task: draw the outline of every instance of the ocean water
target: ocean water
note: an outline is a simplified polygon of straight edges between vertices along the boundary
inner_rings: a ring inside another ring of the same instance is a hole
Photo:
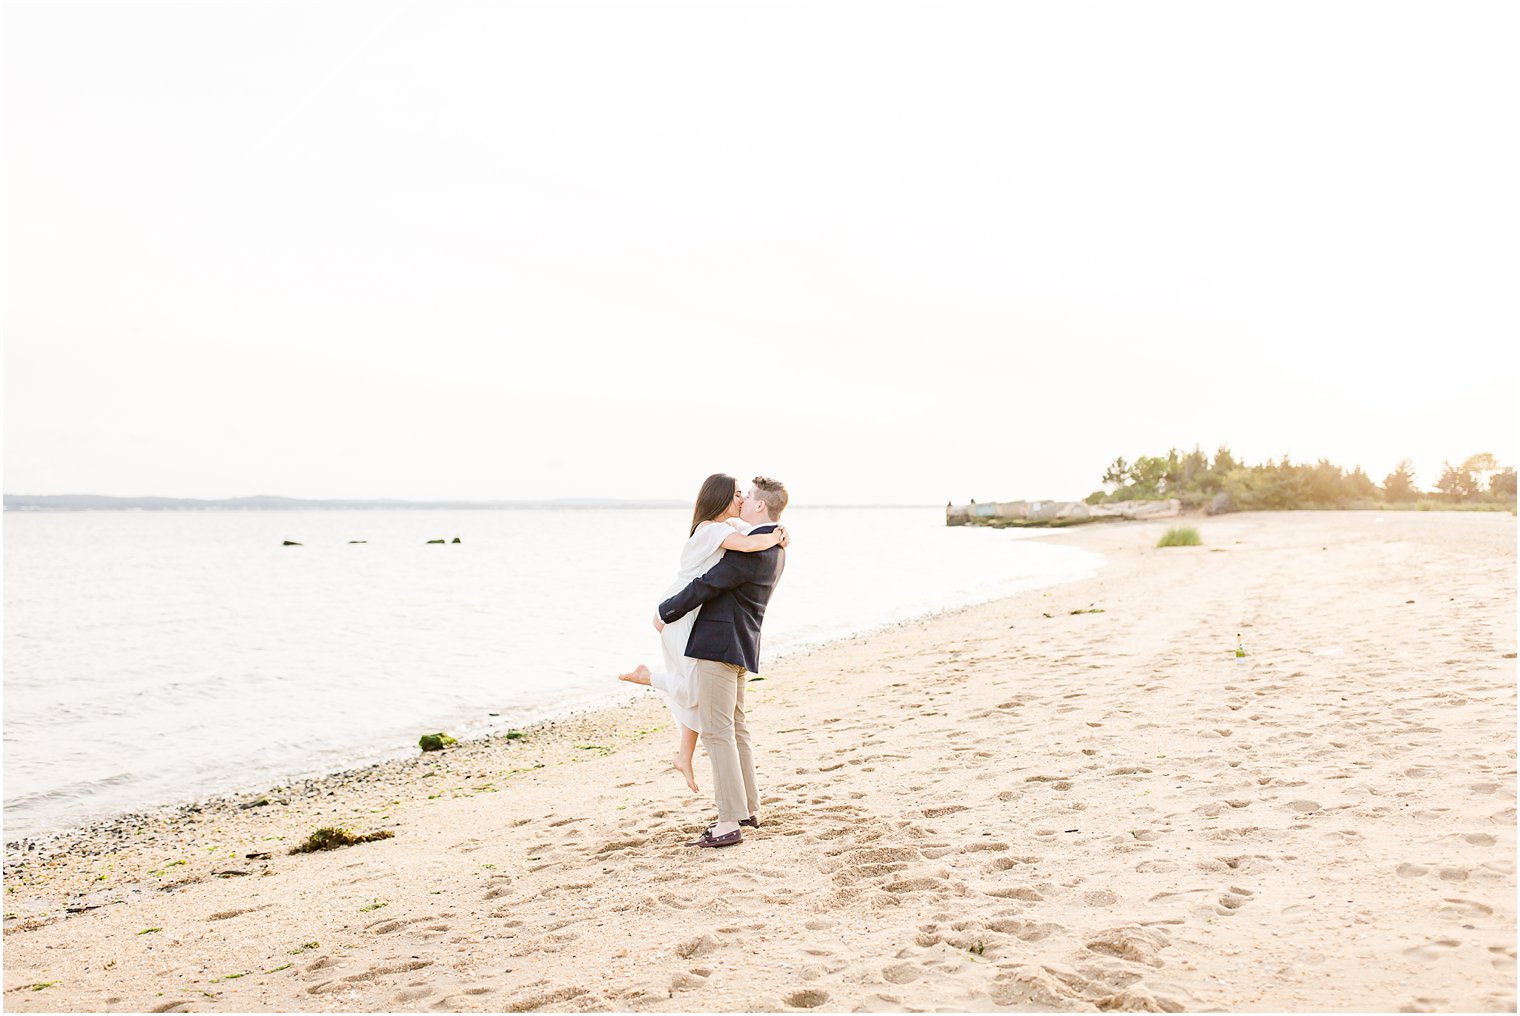
[[[277,783],[415,752],[419,734],[440,729],[465,738],[644,693],[615,680],[615,674],[659,657],[650,618],[675,571],[690,512],[672,509],[473,510],[6,513],[5,520],[4,826],[7,841],[130,810]],[[765,620],[763,659],[917,615],[1085,577],[1102,565],[1101,557],[1024,532],[945,527],[940,508],[793,508],[784,519],[793,537],[786,571]]]

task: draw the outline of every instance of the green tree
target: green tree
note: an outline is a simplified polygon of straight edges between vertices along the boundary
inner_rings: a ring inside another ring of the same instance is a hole
[[[1401,460],[1379,487],[1359,465],[1348,471],[1324,458],[1313,464],[1293,462],[1286,454],[1256,466],[1238,462],[1226,446],[1220,446],[1212,463],[1196,444],[1193,450],[1181,454],[1175,447],[1162,456],[1138,456],[1132,464],[1121,458],[1115,459],[1102,478],[1113,492],[1096,491],[1087,498],[1089,503],[1127,499],[1180,498],[1188,507],[1225,506],[1223,510],[1254,510],[1362,506],[1378,502],[1407,503],[1419,496],[1410,459]],[[1515,468],[1500,468],[1493,454],[1480,452],[1456,466],[1446,462],[1437,489],[1450,501],[1512,502],[1515,497]]]
[[[1212,471],[1222,478],[1241,465],[1235,459],[1227,446],[1221,445],[1217,450],[1212,467]]]
[[[1109,485],[1119,488],[1127,485],[1130,467],[1122,456],[1115,459],[1104,473],[1101,483]]]
[[[1414,481],[1411,461],[1403,458],[1383,482],[1384,497],[1391,502],[1405,502],[1414,500],[1419,493]]]
[[[1195,490],[1210,490],[1212,478],[1210,471],[1208,458],[1196,445],[1193,450],[1182,457],[1180,461],[1180,486],[1182,491]]]
[[[1378,489],[1376,485],[1358,464],[1351,473],[1345,475],[1342,485],[1343,498],[1341,503],[1351,503],[1373,501],[1378,498]]]
[[[1457,467],[1448,462],[1443,462],[1443,471],[1436,485],[1437,490],[1453,501],[1468,501],[1474,499],[1484,488],[1484,474],[1492,471],[1497,467],[1494,458],[1490,453],[1482,453],[1470,457]]]
[[[1462,464],[1462,469],[1473,477],[1475,486],[1474,497],[1488,488],[1490,477],[1500,469],[1493,453],[1483,452],[1470,457]]]
[[[1343,473],[1341,468],[1322,458],[1316,465],[1308,469],[1305,479],[1310,503],[1322,506],[1331,506],[1341,503]]]

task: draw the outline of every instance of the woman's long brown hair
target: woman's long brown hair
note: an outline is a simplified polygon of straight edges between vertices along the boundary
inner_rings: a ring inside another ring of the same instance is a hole
[[[696,528],[703,522],[714,520],[726,512],[733,502],[737,485],[735,478],[726,474],[713,474],[705,479],[699,491],[695,504],[693,519],[689,536],[695,533]]]

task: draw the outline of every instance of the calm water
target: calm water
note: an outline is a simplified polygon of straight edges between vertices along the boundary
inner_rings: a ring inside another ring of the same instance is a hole
[[[414,752],[418,735],[433,729],[468,736],[642,693],[614,680],[615,673],[659,657],[650,617],[672,575],[690,518],[686,510],[574,510],[6,513],[5,522],[4,818],[7,841],[130,809],[242,789]],[[1092,574],[1102,558],[1020,532],[944,527],[942,509],[793,509],[785,519],[793,535],[786,572],[766,618],[764,658],[892,621]],[[425,545],[427,539],[457,537],[462,544]]]

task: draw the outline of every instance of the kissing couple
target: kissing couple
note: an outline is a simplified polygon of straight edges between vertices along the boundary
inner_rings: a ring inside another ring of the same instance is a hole
[[[658,608],[654,624],[661,637],[664,670],[655,673],[642,664],[619,679],[663,691],[676,722],[678,742],[674,765],[694,793],[699,791],[693,768],[693,755],[699,734],[712,766],[718,820],[688,845],[700,847],[726,847],[742,842],[741,825],[759,829],[759,797],[744,705],[746,676],[759,671],[760,633],[766,607],[785,566],[786,531],[777,524],[789,500],[783,483],[760,475],[746,493],[732,476],[716,473],[704,480],[697,497],[689,536],[681,552],[678,574]]]

